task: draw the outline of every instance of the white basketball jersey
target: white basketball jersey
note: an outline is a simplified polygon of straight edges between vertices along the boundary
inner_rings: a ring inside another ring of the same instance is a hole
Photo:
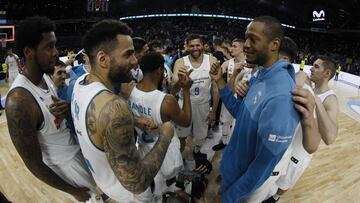
[[[330,89],[330,90],[327,91],[321,94],[317,95],[320,99],[322,103],[323,103],[328,96],[335,95],[336,96],[335,92],[334,91]]]
[[[190,74],[190,78],[194,81],[190,89],[190,98],[192,103],[202,104],[205,103],[209,102],[211,97],[211,90],[210,92],[211,84],[211,79],[209,74],[210,68],[210,56],[206,54],[203,54],[203,59],[202,63],[199,68],[194,68],[191,63],[188,56],[183,57],[184,63],[185,66],[189,66],[194,71]],[[182,98],[183,94],[179,94],[180,98]]]
[[[152,92],[145,92],[140,90],[135,86],[132,91],[128,99],[128,103],[129,107],[135,116],[142,117],[147,117],[152,118],[157,126],[162,126],[163,122],[161,118],[161,106],[163,101],[166,94],[158,90],[150,91]],[[155,144],[157,140],[159,133],[158,129],[154,130],[148,134],[139,128],[135,127],[136,131],[138,135],[139,147],[142,144]]]
[[[76,155],[80,149],[79,145],[75,141],[74,137],[71,136],[70,131],[66,126],[66,119],[61,120],[49,112],[49,107],[53,102],[51,96],[57,97],[54,84],[48,75],[44,74],[43,77],[47,85],[48,89],[43,89],[34,85],[28,78],[21,74],[19,74],[12,85],[9,91],[16,88],[23,88],[27,90],[33,97],[36,101],[41,111],[44,120],[37,134],[42,153],[43,162],[48,165],[57,165],[65,162],[72,159]]]
[[[153,196],[149,187],[145,192],[138,195],[135,195],[124,188],[118,180],[113,171],[103,150],[96,147],[92,142],[89,137],[87,129],[86,118],[87,110],[94,97],[104,91],[109,91],[102,83],[96,82],[87,85],[83,84],[85,77],[89,74],[85,74],[78,78],[74,86],[71,105],[72,113],[74,124],[82,152],[89,168],[96,183],[104,193],[113,199],[119,202],[129,203],[138,202],[151,202],[153,197]]]

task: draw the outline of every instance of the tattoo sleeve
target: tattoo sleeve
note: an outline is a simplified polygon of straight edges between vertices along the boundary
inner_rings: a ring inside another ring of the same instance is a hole
[[[64,181],[59,176],[43,163],[41,150],[37,136],[37,126],[40,120],[38,107],[35,101],[32,97],[26,90],[19,89],[15,89],[10,92],[7,98],[6,114],[10,136],[13,143],[17,151],[27,167],[33,175],[47,184],[62,191],[72,194],[77,189]]]
[[[160,168],[169,144],[172,139],[168,136],[160,136],[156,144],[143,160],[140,157],[137,151],[134,140],[134,121],[133,116],[129,109],[127,104],[124,100],[117,96],[113,96],[104,106],[100,111],[99,121],[100,131],[104,138],[104,150],[111,166],[116,176],[122,185],[128,190],[135,194],[139,194],[145,191],[150,185]]]

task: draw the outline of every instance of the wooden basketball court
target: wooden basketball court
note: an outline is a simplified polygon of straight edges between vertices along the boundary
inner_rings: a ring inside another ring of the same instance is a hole
[[[280,202],[358,202],[360,198],[360,136],[360,115],[355,113],[348,108],[346,104],[348,100],[355,100],[360,101],[360,90],[340,82],[331,82],[331,86],[337,94],[339,99],[341,113],[339,117],[339,133],[336,141],[332,146],[327,146],[322,143],[318,150],[315,154],[309,167],[296,186],[284,196],[280,200]],[[6,112],[2,112],[0,119],[0,191],[10,200],[16,203],[41,202],[67,203],[76,201],[71,196],[53,188],[43,183],[33,176],[27,169],[17,153],[10,139],[4,114]],[[206,193],[207,202],[211,203],[217,187],[213,181],[209,181],[211,185]],[[0,84],[0,91],[1,95],[5,94],[8,88],[7,84]],[[218,160],[221,154],[217,152],[215,156],[216,162],[214,168],[218,168]],[[215,177],[218,170],[214,170],[211,176]]]

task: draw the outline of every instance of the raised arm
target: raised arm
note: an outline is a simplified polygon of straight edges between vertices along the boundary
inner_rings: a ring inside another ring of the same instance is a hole
[[[115,175],[120,182],[126,189],[135,194],[139,194],[145,191],[150,185],[160,168],[173,135],[173,126],[168,122],[164,124],[160,127],[160,135],[158,141],[150,152],[146,156],[143,160],[141,160],[134,141],[134,123],[133,116],[127,105],[126,101],[119,97],[114,95],[98,95],[108,97],[107,101],[100,111],[97,122],[99,127],[99,131],[103,137],[104,150]]]
[[[168,95],[165,97],[161,107],[161,114],[163,121],[172,121],[176,124],[183,127],[187,127],[191,124],[192,113],[190,97],[190,88],[193,82],[189,77],[190,72],[188,72],[185,77],[182,78],[182,82],[181,82],[183,90],[183,106],[181,110],[176,99],[173,95]]]
[[[171,93],[175,95],[175,94],[179,92],[181,88],[180,85],[180,79],[181,75],[183,75],[185,74],[182,67],[183,67],[183,59],[181,58],[177,60],[176,61],[174,65],[172,80],[172,86]],[[180,77],[178,76],[180,75]]]
[[[312,90],[308,86],[309,90],[305,88],[297,87],[292,92],[294,104],[296,110],[301,113],[300,121],[302,129],[303,137],[303,145],[305,150],[310,154],[314,153],[318,148],[321,138],[318,128],[317,120],[314,116],[315,100],[313,95],[310,91]]]
[[[6,114],[10,136],[13,143],[22,160],[33,175],[50,186],[73,195],[78,201],[86,201],[90,196],[82,198],[80,197],[81,195],[86,196],[84,189],[75,188],[63,180],[46,165],[42,162],[42,153],[38,139],[37,132],[43,120],[43,118],[39,108],[36,102],[32,96],[27,90],[21,88],[17,88],[8,93],[6,104]]]

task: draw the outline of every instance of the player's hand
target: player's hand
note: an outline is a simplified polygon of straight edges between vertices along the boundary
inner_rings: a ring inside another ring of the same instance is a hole
[[[234,75],[236,75],[241,72],[244,68],[246,63],[244,62],[237,62],[239,63],[235,63],[234,66]]]
[[[136,117],[135,119],[136,123],[136,127],[137,127],[144,131],[148,134],[150,134],[151,131],[158,128],[158,126],[157,126],[152,118],[144,117]]]
[[[136,82],[132,80],[131,82],[127,83],[121,83],[120,94],[120,95],[126,99],[129,98],[130,95],[133,89],[136,85],[137,84]]]
[[[312,95],[310,91],[304,88],[300,87],[297,87],[291,91],[293,96],[292,98],[295,104],[294,105],[296,110],[301,113],[302,117],[301,118],[301,124],[304,125],[311,125],[314,121],[314,117],[315,99],[313,95]]]
[[[249,88],[248,83],[248,81],[244,80],[239,81],[237,84],[236,83],[234,90],[235,88],[235,93],[240,96],[243,97],[246,95]]]
[[[215,81],[216,82],[218,82],[221,78],[222,80],[222,69],[220,63],[221,62],[216,62],[212,64],[210,70],[209,74],[210,74],[211,79]]]
[[[189,66],[183,66],[179,67],[178,72],[178,76],[180,82],[183,78],[184,77],[187,75],[188,71],[190,68]]]
[[[52,96],[51,96],[53,103],[49,106],[49,110],[55,117],[60,118],[65,118],[66,115],[70,114],[70,104],[65,101],[66,100],[60,100],[62,99]]]
[[[183,89],[188,90],[190,89],[193,83],[193,81],[190,77],[191,72],[193,72],[193,69],[189,70],[191,71],[187,71],[187,73],[183,76],[181,80],[180,79],[181,86]]]
[[[91,198],[90,194],[88,193],[89,189],[87,188],[79,188],[74,192],[73,191],[72,195],[77,201],[81,202],[85,202]]]
[[[169,121],[167,122],[166,122],[160,126],[159,130],[160,136],[166,136],[172,138],[174,134],[174,128],[173,124]]]

